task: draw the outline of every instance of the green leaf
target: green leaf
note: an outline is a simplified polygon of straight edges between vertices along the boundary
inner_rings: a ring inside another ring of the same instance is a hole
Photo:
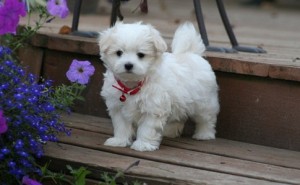
[[[75,185],[85,185],[86,177],[87,175],[91,173],[91,172],[86,169],[87,168],[81,167],[80,167],[77,172],[76,176],[76,180]]]
[[[80,167],[79,169],[74,169],[69,165],[66,166],[68,170],[69,170],[73,177],[75,182],[75,185],[85,185],[86,183],[86,176],[91,173],[91,172],[84,167]]]

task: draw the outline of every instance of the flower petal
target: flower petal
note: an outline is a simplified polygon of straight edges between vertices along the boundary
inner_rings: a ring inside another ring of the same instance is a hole
[[[0,28],[0,35],[6,34],[7,33],[11,33],[15,34],[19,21],[20,16],[24,16],[26,15],[25,4],[24,2],[20,2],[19,0],[8,0],[10,1],[5,1],[5,2],[0,8],[0,21],[2,25]]]
[[[79,61],[75,59],[74,59],[71,64],[69,69],[66,74],[67,78],[72,82],[76,82],[84,85],[88,83],[90,76],[92,76],[94,73],[95,69],[93,65],[91,65],[91,62],[87,61]]]
[[[34,180],[29,178],[28,176],[24,176],[22,179],[22,184],[27,185],[43,185],[37,181]]]
[[[3,115],[3,111],[1,109],[0,112],[0,134],[1,134],[5,133],[8,129],[7,122],[6,124],[6,119]]]
[[[59,16],[61,18],[66,18],[69,14],[69,9],[68,9],[66,0],[59,0],[59,2],[57,5],[56,0],[49,0],[47,3],[47,9],[50,15],[55,16]]]

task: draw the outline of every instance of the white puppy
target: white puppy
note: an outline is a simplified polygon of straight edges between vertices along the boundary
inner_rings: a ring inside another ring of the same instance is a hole
[[[180,136],[184,127],[184,123],[188,117],[192,118],[196,124],[196,128],[193,138],[199,140],[215,139],[215,126],[219,110],[218,93],[218,88],[215,75],[209,63],[204,59],[201,56],[205,48],[199,34],[196,31],[192,23],[186,23],[179,27],[176,32],[172,44],[172,53],[166,52],[167,46],[165,42],[157,30],[150,25],[145,25],[141,23],[127,24],[120,22],[113,27],[101,33],[99,39],[100,55],[107,69],[104,75],[104,83],[101,93],[105,100],[111,117],[114,129],[114,136],[108,139],[104,144],[109,146],[122,147],[131,146],[132,149],[140,151],[152,151],[158,149],[163,136],[172,137]]]

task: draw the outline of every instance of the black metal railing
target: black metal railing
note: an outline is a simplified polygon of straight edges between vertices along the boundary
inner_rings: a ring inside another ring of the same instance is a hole
[[[230,24],[229,18],[228,18],[224,4],[222,0],[216,0],[217,7],[219,11],[220,15],[229,39],[232,46],[232,48],[230,48],[211,46],[209,43],[202,11],[201,4],[201,0],[193,0],[194,10],[195,8],[196,17],[199,29],[202,39],[207,51],[223,52],[230,53],[234,53],[239,51],[243,52],[260,53],[267,53],[264,49],[257,47],[240,46],[237,40]],[[97,37],[99,33],[93,32],[84,32],[78,31],[78,27],[80,15],[80,11],[82,2],[82,0],[75,0],[75,4],[73,13],[72,30],[72,34],[77,35],[88,37]],[[123,17],[120,10],[122,0],[112,0],[112,4],[111,19],[110,26],[113,26],[118,18],[123,21]]]

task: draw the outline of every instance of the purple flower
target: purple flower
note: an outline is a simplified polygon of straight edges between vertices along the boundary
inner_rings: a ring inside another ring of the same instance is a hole
[[[68,9],[66,0],[48,0],[47,5],[47,9],[50,15],[55,16],[59,16],[61,18],[65,18],[67,17],[69,13],[69,9]]]
[[[30,177],[24,176],[22,179],[22,184],[27,185],[42,185],[42,184],[34,180],[29,178]]]
[[[75,59],[74,59],[69,69],[66,74],[67,78],[72,82],[76,82],[83,85],[88,83],[90,76],[92,76],[93,75],[95,70],[94,65],[93,67],[89,61],[79,61]]]
[[[0,110],[0,134],[2,134],[6,132],[8,128],[6,121],[6,119],[3,115],[3,111],[1,110]]]
[[[17,63],[4,58],[5,57],[10,56],[11,51],[0,46],[0,130],[1,130],[0,135],[0,172],[4,171],[6,173],[0,173],[0,185],[9,184],[20,184],[19,182],[24,178],[24,184],[31,184],[36,185],[35,181],[30,181],[29,177],[24,177],[26,174],[39,174],[40,170],[35,161],[37,156],[38,159],[44,155],[43,146],[43,141],[57,141],[57,134],[61,132],[67,133],[69,135],[70,131],[66,129],[63,122],[61,121],[59,113],[55,106],[61,106],[61,102],[52,102],[54,99],[52,95],[53,91],[51,87],[51,81],[42,82],[38,82],[38,77],[31,74],[26,74],[22,66]],[[7,130],[3,136],[1,133]],[[5,182],[1,179],[9,179]],[[9,123],[7,128],[6,123]]]
[[[15,34],[16,33],[16,29],[18,25],[20,17],[21,16],[25,17],[24,16],[26,15],[25,6],[24,2],[20,2],[19,0],[7,0],[3,2],[5,3],[4,4],[0,4],[0,35],[6,34],[7,33],[11,33]]]

